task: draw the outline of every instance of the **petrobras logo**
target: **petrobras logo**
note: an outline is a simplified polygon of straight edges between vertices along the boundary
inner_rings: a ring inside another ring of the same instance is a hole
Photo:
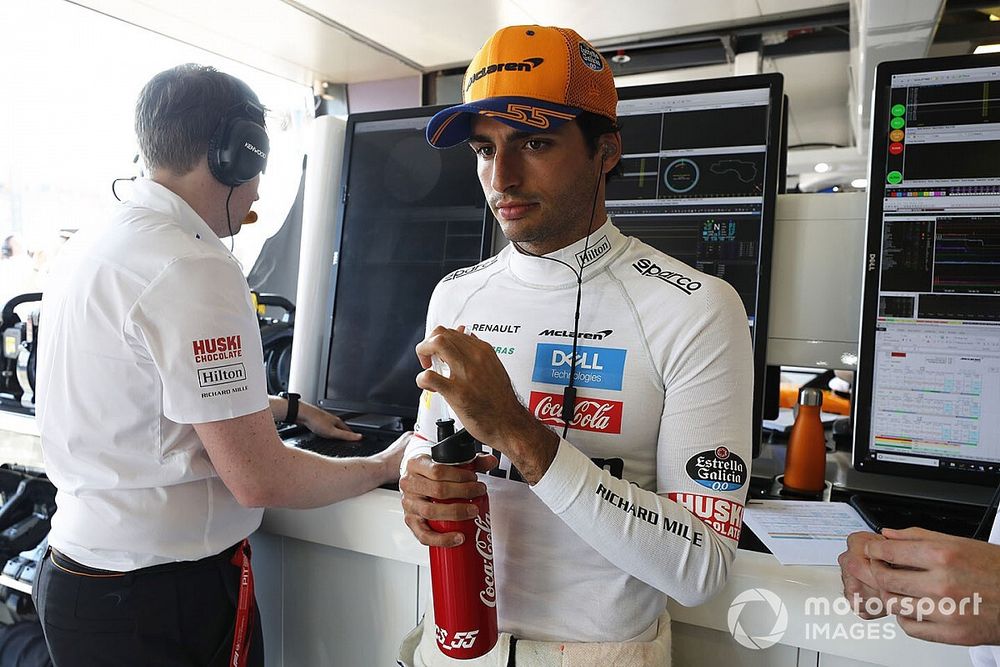
[[[198,371],[199,387],[209,387],[232,383],[245,381],[247,377],[246,371],[243,363],[237,363],[210,368],[200,369]]]
[[[664,269],[648,259],[643,258],[633,263],[633,267],[643,276],[652,277],[664,282],[688,294],[691,294],[701,288],[701,283],[682,274]]]
[[[620,391],[622,386],[627,351],[623,349],[582,346],[577,345],[577,350],[574,382],[575,386]],[[559,344],[537,343],[532,381],[548,384],[568,386],[573,363],[572,346]]]
[[[569,425],[570,429],[620,435],[623,413],[623,402],[604,399],[577,397],[573,420]],[[533,391],[530,393],[529,408],[537,419],[543,423],[562,428],[565,424],[562,418],[562,395]]]
[[[232,359],[242,357],[242,343],[240,335],[232,335],[192,341],[193,353],[196,364]]]
[[[720,535],[733,540],[738,540],[741,532],[744,505],[722,498],[699,494],[670,492],[668,498],[684,507]]]
[[[468,91],[476,82],[485,77],[502,71],[513,72],[530,72],[541,65],[545,59],[538,57],[524,59],[520,62],[510,63],[495,63],[481,68],[470,76],[464,89]]]

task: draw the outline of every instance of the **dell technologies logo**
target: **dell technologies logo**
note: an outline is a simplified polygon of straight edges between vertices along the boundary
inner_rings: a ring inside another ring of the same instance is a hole
[[[502,71],[522,71],[529,72],[541,65],[545,61],[541,58],[536,57],[534,58],[527,58],[519,63],[496,63],[480,69],[469,77],[465,90],[468,91],[475,82],[489,75]]]

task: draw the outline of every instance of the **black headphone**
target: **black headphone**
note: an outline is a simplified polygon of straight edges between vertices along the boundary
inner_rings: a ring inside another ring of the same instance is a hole
[[[213,176],[222,183],[232,188],[250,181],[265,170],[269,149],[269,141],[264,125],[264,112],[261,107],[248,101],[232,106],[222,118],[209,141],[208,150],[208,165]]]

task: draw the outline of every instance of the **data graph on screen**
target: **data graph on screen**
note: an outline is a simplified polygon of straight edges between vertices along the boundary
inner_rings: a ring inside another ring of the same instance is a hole
[[[1000,56],[916,60],[880,64],[876,74],[870,183],[868,253],[857,395],[855,465],[861,470],[995,484],[1000,471],[1000,352]]]

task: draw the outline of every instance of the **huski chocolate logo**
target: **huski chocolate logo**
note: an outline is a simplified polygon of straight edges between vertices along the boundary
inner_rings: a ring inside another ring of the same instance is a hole
[[[242,344],[240,335],[233,335],[192,341],[193,353],[196,364],[239,358],[242,354]]]
[[[668,498],[684,507],[700,519],[721,536],[738,541],[740,535],[744,508],[741,504],[722,498],[697,494],[670,492]]]

